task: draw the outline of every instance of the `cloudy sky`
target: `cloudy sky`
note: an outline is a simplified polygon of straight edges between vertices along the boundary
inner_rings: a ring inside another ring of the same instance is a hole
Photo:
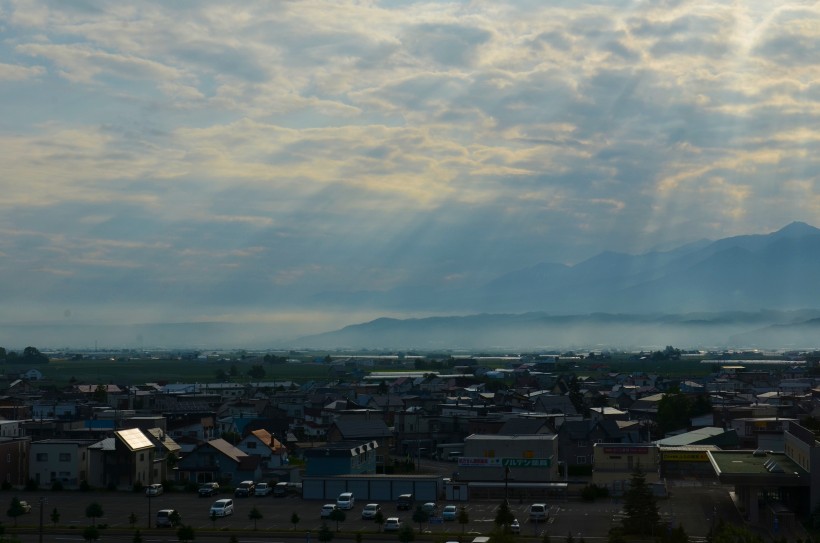
[[[805,1],[449,1],[218,1],[136,2],[0,0],[0,298],[0,322],[171,322],[198,321],[269,322],[284,329],[315,331],[380,315],[402,316],[401,308],[323,307],[323,294],[449,285],[468,288],[506,272],[544,262],[576,263],[605,250],[638,253],[700,239],[774,231],[797,219],[819,227],[820,3]]]

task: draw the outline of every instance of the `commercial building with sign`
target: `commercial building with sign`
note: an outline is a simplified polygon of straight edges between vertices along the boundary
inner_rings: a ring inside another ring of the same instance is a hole
[[[596,443],[593,448],[593,474],[592,481],[595,485],[608,487],[613,495],[619,495],[626,487],[636,466],[639,465],[645,474],[647,483],[653,484],[660,480],[660,456],[658,446],[654,444],[638,445],[627,445],[616,443]]]
[[[551,482],[559,479],[556,458],[557,435],[552,434],[500,435],[472,434],[465,439],[463,456],[458,459],[458,480],[463,481],[477,481],[514,483],[527,482]]]
[[[720,450],[716,445],[688,445],[686,446],[659,446],[661,461],[661,477],[673,479],[684,478],[715,479],[716,475],[706,452]]]

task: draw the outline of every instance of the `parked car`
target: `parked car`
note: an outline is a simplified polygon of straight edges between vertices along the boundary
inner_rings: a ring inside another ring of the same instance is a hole
[[[175,512],[175,509],[162,509],[157,512],[156,521],[156,527],[172,527],[173,523],[172,519]]]
[[[320,514],[320,518],[329,518],[332,512],[338,509],[338,508],[336,504],[325,504],[322,508]]]
[[[548,519],[548,508],[546,504],[542,503],[536,503],[531,505],[529,515],[530,521],[540,521]]]
[[[352,492],[345,492],[341,493],[337,499],[336,505],[337,505],[339,509],[345,510],[349,510],[353,508],[355,503],[355,498]]]
[[[222,517],[227,516],[233,514],[234,510],[234,504],[232,499],[220,499],[213,503],[210,509],[210,515],[213,516]]]
[[[32,508],[32,506],[26,501],[20,501],[20,504],[25,514],[26,513],[30,513]]]
[[[279,482],[274,486],[273,491],[273,495],[276,497],[283,497],[287,495],[288,491],[288,487],[289,483],[285,482]]]
[[[435,516],[437,513],[437,504],[434,502],[426,502],[421,507],[424,512],[431,516]]]
[[[151,484],[146,487],[145,494],[147,496],[159,496],[164,492],[164,488],[162,484],[154,483],[156,484]]]
[[[212,496],[218,494],[219,490],[219,484],[216,482],[208,482],[199,487],[198,492],[199,496],[202,497]]]
[[[235,497],[247,497],[253,495],[255,491],[255,484],[252,480],[247,480],[239,483],[235,490]]]
[[[455,521],[458,513],[456,505],[446,505],[442,511],[442,519],[445,521]]]
[[[271,494],[273,487],[267,483],[263,483],[256,485],[254,494],[257,496],[267,496]]]
[[[397,517],[388,517],[384,525],[384,532],[394,531],[398,531],[401,527],[401,520]]]
[[[414,499],[413,494],[403,494],[398,497],[397,502],[397,510],[411,510],[414,504]]]
[[[520,534],[520,524],[518,520],[514,519],[512,523],[510,525],[510,531],[515,534]]]
[[[381,509],[380,505],[376,503],[372,503],[365,505],[362,511],[361,516],[362,519],[374,519],[376,515]]]

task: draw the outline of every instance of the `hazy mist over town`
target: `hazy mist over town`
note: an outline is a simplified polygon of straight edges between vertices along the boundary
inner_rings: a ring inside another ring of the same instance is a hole
[[[820,7],[808,2],[716,2],[712,1],[512,2],[65,2],[0,0],[0,231],[0,345],[53,347],[454,348],[486,349],[696,347],[817,348],[820,324],[820,197],[820,63]]]

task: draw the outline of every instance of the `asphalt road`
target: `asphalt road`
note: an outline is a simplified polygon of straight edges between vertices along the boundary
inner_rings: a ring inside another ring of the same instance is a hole
[[[297,497],[278,498],[266,497],[235,498],[235,514],[212,523],[209,517],[209,506],[219,497],[232,497],[224,493],[216,497],[200,498],[194,493],[167,493],[149,500],[142,494],[123,492],[0,492],[0,508],[15,495],[33,505],[32,512],[18,519],[20,539],[24,541],[36,541],[40,515],[39,498],[44,497],[43,518],[45,529],[43,541],[81,541],[81,530],[91,523],[85,516],[85,508],[94,501],[102,506],[104,514],[97,522],[112,529],[103,533],[105,541],[131,541],[130,537],[113,533],[130,534],[129,516],[134,512],[146,543],[157,541],[176,541],[175,529],[154,527],[157,510],[171,508],[180,511],[183,523],[193,526],[197,532],[197,542],[213,538],[224,542],[230,533],[237,533],[240,541],[267,533],[266,542],[284,540],[318,543],[317,532],[322,523],[319,513],[324,502],[303,500]],[[548,502],[551,516],[547,522],[528,523],[529,502],[514,502],[509,505],[521,523],[521,536],[540,536],[546,530],[554,537],[564,537],[569,533],[590,540],[606,538],[608,529],[619,522],[622,503],[612,499],[601,499],[591,503],[571,499]],[[682,524],[689,535],[699,540],[706,535],[715,515],[730,522],[743,523],[729,498],[730,487],[708,483],[695,483],[681,486],[670,485],[671,497],[658,502],[664,520],[673,527]],[[498,502],[480,500],[465,503],[470,521],[465,527],[455,522],[433,523],[422,528],[431,532],[435,539],[461,539],[468,542],[476,534],[486,534],[492,530]],[[352,511],[346,511],[346,520],[338,525],[342,533],[333,541],[353,539],[351,535],[360,530],[368,541],[397,541],[395,534],[382,534],[375,523],[360,517],[364,502],[358,501]],[[396,512],[395,503],[386,503],[382,505],[384,517],[397,516],[405,522],[412,522],[412,511]],[[247,515],[255,505],[262,514],[257,533]],[[57,528],[53,528],[50,517],[55,507],[60,515]],[[15,532],[12,519],[5,518],[7,532]],[[295,527],[290,521],[294,512],[301,518]],[[307,531],[312,533],[311,541],[307,541]],[[335,523],[327,522],[335,530]],[[227,532],[218,538],[218,532]]]

